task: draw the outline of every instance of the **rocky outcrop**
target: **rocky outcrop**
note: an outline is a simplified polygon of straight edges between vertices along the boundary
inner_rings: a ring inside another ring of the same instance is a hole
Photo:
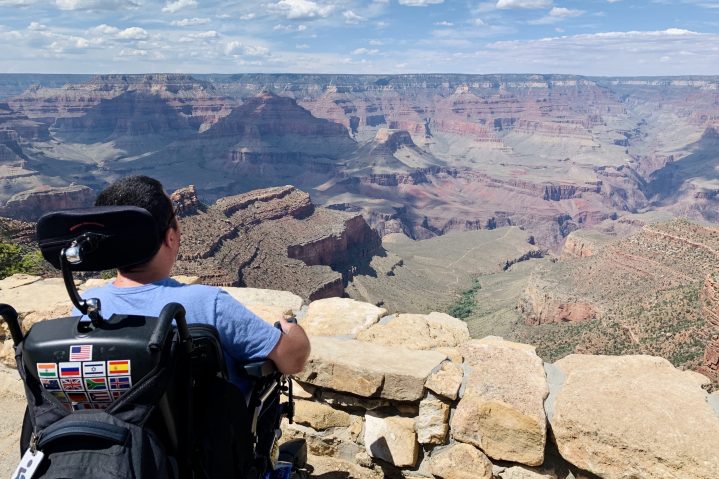
[[[711,332],[711,336],[704,353],[703,360],[700,371],[716,381],[719,381],[719,275],[715,274],[709,274],[706,278],[702,289],[700,293],[700,300],[702,303],[702,311],[705,317]]]
[[[587,300],[563,294],[560,289],[545,284],[536,277],[531,279],[519,300],[517,308],[524,317],[527,325],[535,325],[566,322],[577,322],[595,319],[600,316],[600,312],[592,303]]]
[[[345,283],[355,269],[370,258],[379,247],[380,242],[376,233],[372,231],[360,215],[339,212],[315,207],[308,194],[291,186],[284,186],[259,190],[220,199],[212,206],[203,206],[191,190],[185,189],[172,194],[174,198],[189,205],[187,210],[181,208],[180,215],[184,235],[175,272],[199,276],[203,282],[225,286],[249,286],[292,291],[307,299],[317,299],[343,295]],[[200,264],[197,259],[205,260]]]
[[[89,188],[82,185],[73,185],[66,187],[42,187],[13,195],[0,209],[0,215],[23,220],[34,221],[47,212],[65,209],[88,207],[94,203],[95,193]]]
[[[597,241],[587,235],[584,234],[580,231],[574,231],[569,234],[566,239],[562,249],[562,257],[587,257],[596,254],[600,246]]]

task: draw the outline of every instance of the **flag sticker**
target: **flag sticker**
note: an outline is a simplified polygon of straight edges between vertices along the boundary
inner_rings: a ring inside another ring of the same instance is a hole
[[[88,397],[86,393],[82,392],[66,392],[66,395],[69,401],[76,403],[88,402]]]
[[[98,362],[82,362],[83,376],[88,377],[105,376],[105,370],[106,370],[104,361]]]
[[[39,378],[58,378],[57,369],[57,365],[54,363],[37,363],[37,369]]]
[[[107,391],[107,378],[102,377],[100,378],[84,378],[85,386],[86,391]]]
[[[83,391],[84,389],[81,378],[61,378],[60,381],[62,385],[62,389],[65,391]]]
[[[48,391],[59,391],[62,389],[60,384],[59,379],[55,378],[41,378],[40,380],[44,388]]]
[[[71,377],[81,377],[81,362],[61,362],[59,364],[60,378]]]
[[[93,409],[93,404],[92,404],[88,402],[82,402],[78,403],[73,403],[72,408],[77,411],[78,410],[84,410]]]
[[[50,393],[58,400],[63,403],[68,403],[68,399],[65,394],[61,391],[51,391]]]
[[[113,361],[107,361],[107,376],[120,375],[130,375],[130,360],[115,360]]]
[[[125,391],[117,390],[112,390],[114,391],[110,391],[113,400],[120,398],[123,395]]]
[[[74,345],[70,346],[69,361],[92,361],[92,345]]]
[[[112,401],[112,399],[110,395],[110,393],[105,391],[106,392],[90,392],[88,393],[91,401],[94,402],[104,402],[108,403]]]
[[[131,378],[127,376],[122,377],[119,376],[115,377],[108,377],[110,390],[127,390],[131,388]]]

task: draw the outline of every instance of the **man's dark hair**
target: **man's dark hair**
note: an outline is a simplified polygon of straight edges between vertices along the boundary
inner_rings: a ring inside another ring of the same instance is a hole
[[[96,199],[95,206],[135,206],[143,208],[150,212],[156,222],[159,238],[162,239],[169,228],[177,226],[172,203],[166,194],[161,183],[155,179],[145,176],[129,176],[121,179],[113,183],[101,192]]]

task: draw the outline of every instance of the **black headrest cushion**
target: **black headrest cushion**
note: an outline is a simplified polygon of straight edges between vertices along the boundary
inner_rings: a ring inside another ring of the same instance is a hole
[[[66,210],[49,213],[40,218],[37,225],[37,238],[43,257],[56,268],[60,269],[60,254],[63,249],[69,247],[73,241],[86,233],[95,234],[99,239],[97,247],[83,255],[83,261],[78,264],[70,264],[73,271],[98,271],[126,267],[146,262],[154,256],[161,244],[155,220],[147,210],[132,206],[107,206],[81,209]]]

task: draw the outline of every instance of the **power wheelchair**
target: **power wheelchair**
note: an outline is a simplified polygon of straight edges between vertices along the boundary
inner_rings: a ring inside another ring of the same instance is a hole
[[[72,304],[88,318],[68,317],[39,322],[23,335],[15,310],[10,305],[0,305],[0,314],[6,322],[15,345],[18,371],[24,382],[28,403],[24,420],[20,449],[24,459],[42,451],[34,477],[165,477],[175,479],[240,478],[247,479],[308,478],[307,451],[303,440],[289,441],[279,446],[281,418],[293,416],[292,382],[268,360],[240,365],[246,380],[252,385],[248,395],[228,381],[225,355],[214,327],[193,323],[179,303],[166,304],[159,317],[120,315],[104,318],[99,300],[80,298],[72,276],[74,271],[98,271],[144,263],[155,254],[161,244],[154,218],[144,209],[126,206],[60,211],[46,215],[38,221],[37,236],[42,254],[55,268],[60,269]],[[102,471],[88,472],[98,453],[103,461]]]

